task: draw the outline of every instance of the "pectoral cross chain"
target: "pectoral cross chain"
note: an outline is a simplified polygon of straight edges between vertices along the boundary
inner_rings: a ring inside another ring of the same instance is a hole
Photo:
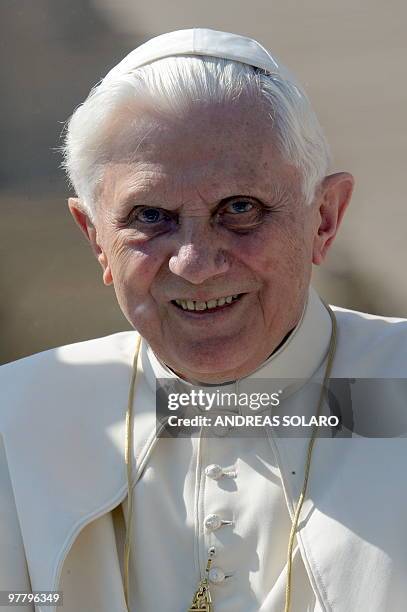
[[[209,588],[209,582],[208,578],[212,560],[209,556],[205,572],[206,576],[200,582],[197,590],[195,594],[191,605],[188,610],[188,612],[213,612],[212,600]]]

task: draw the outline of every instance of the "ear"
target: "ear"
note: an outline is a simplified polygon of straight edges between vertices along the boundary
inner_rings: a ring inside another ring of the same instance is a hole
[[[101,246],[99,244],[97,230],[81,202],[79,198],[71,198],[68,199],[68,207],[76,223],[90,244],[93,252],[100,264],[103,270],[103,281],[106,286],[111,285],[113,282],[111,271],[107,257]]]
[[[334,240],[347,207],[350,201],[354,185],[354,179],[352,175],[345,172],[341,172],[325,177],[320,189],[316,202],[313,206],[317,206],[317,224],[314,238],[313,249],[313,263],[318,266],[323,262]]]

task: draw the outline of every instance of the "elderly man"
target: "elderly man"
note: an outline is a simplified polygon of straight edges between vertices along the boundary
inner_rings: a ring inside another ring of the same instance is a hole
[[[133,51],[107,75],[71,117],[66,135],[65,164],[78,197],[69,199],[69,209],[102,267],[104,284],[113,284],[120,307],[135,330],[51,350],[1,368],[0,465],[0,589],[11,591],[62,591],[65,612],[184,612],[195,610],[219,612],[392,612],[405,610],[407,561],[405,459],[405,396],[393,385],[386,406],[373,395],[364,424],[390,419],[392,435],[378,439],[353,430],[353,437],[317,437],[314,428],[306,435],[288,436],[261,426],[255,436],[234,436],[231,429],[182,437],[160,437],[156,427],[156,382],[166,378],[186,388],[248,390],[277,379],[290,414],[306,419],[323,414],[327,379],[405,379],[407,321],[374,316],[325,305],[310,286],[312,264],[321,265],[335,237],[352,193],[353,177],[345,172],[328,175],[329,149],[308,100],[291,75],[257,42],[239,35],[196,28],[158,36]],[[317,381],[318,393],[299,393],[305,383]],[[43,600],[37,598],[36,611],[45,611]],[[288,379],[304,381],[292,387]]]

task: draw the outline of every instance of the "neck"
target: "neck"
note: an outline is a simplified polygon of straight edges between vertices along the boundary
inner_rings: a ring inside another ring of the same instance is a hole
[[[268,359],[280,349],[285,343],[288,339],[291,334],[295,328],[292,328],[286,335],[279,344],[272,352],[267,358]]]
[[[185,375],[178,372],[173,369],[166,364],[164,365],[180,378],[186,381],[195,385],[216,384],[226,384],[231,383],[240,378],[250,375],[251,373],[240,376],[235,376],[234,378],[222,377],[222,381],[215,375],[209,377],[205,377],[206,380],[198,380],[190,377],[186,377]],[[264,363],[278,351],[287,341],[289,337],[295,328],[294,326],[284,337],[274,350],[270,353],[262,363]],[[253,371],[255,371],[256,367]]]

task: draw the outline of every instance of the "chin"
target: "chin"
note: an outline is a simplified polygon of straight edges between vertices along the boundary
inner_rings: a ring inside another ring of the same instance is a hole
[[[207,346],[205,350],[192,350],[190,346],[186,351],[181,354],[178,351],[176,357],[177,363],[175,369],[180,373],[184,371],[189,373],[194,378],[199,379],[200,375],[215,376],[221,373],[233,372],[241,367],[247,360],[247,355],[240,354],[235,351],[221,350],[220,351],[210,350]]]

